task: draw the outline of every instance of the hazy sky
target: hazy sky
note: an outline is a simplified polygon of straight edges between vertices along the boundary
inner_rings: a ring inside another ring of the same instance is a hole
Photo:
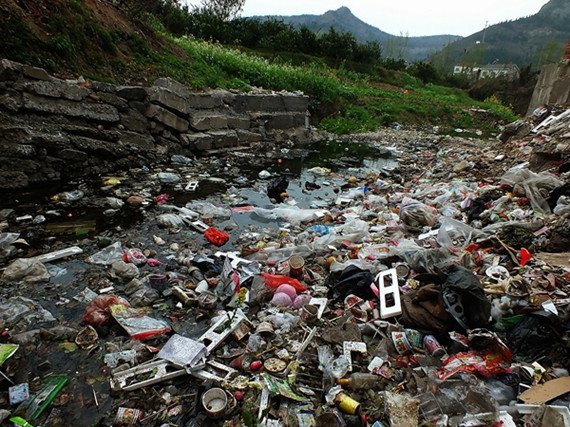
[[[414,36],[448,34],[467,36],[483,29],[487,20],[490,25],[506,20],[519,18],[537,13],[549,0],[384,0],[246,0],[242,16],[267,15],[321,14],[329,10],[345,6],[349,7],[354,15],[366,22],[386,32],[397,35],[401,32]],[[195,5],[200,0],[181,0]]]

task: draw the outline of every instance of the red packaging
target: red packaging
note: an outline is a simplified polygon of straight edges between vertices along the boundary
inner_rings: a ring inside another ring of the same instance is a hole
[[[222,246],[229,241],[229,236],[228,234],[217,229],[213,227],[209,227],[204,233],[204,237],[211,243],[217,246]]]

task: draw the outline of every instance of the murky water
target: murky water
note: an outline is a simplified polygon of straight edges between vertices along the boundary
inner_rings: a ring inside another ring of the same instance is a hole
[[[274,204],[265,192],[269,180],[258,180],[259,171],[268,170],[273,177],[284,176],[290,181],[287,190],[290,200],[295,200],[298,207],[305,208],[327,205],[338,196],[338,189],[345,183],[344,179],[308,172],[313,167],[330,168],[333,172],[342,171],[345,176],[349,168],[390,169],[397,167],[397,162],[390,152],[362,144],[350,144],[331,141],[318,143],[301,149],[282,150],[269,157],[246,155],[227,158],[230,173],[220,170],[219,165],[208,170],[209,177],[201,177],[196,192],[180,191],[168,186],[162,188],[170,197],[169,202],[181,207],[193,200],[208,200],[221,207],[224,203],[223,196],[230,187],[235,187],[241,199],[239,204],[270,208]],[[128,236],[143,247],[158,251],[159,260],[162,248],[152,241],[152,234],[167,236],[165,230],[157,227],[155,221],[146,221],[141,210],[125,207],[111,216],[104,213],[108,207],[90,205],[89,198],[106,197],[99,189],[100,182],[94,182],[80,207],[64,207],[54,203],[50,197],[60,192],[77,188],[75,184],[51,186],[5,195],[3,207],[14,209],[17,215],[45,215],[46,221],[39,224],[21,223],[20,230],[31,246],[48,250],[51,240],[63,241],[70,245],[84,242],[106,233],[112,240],[115,230],[132,230]],[[54,404],[62,413],[65,424],[81,426],[110,425],[109,413],[114,414],[117,396],[112,396],[109,387],[109,370],[102,361],[105,353],[103,343],[125,335],[119,325],[109,328],[98,328],[101,347],[89,353],[79,349],[66,353],[59,341],[42,340],[39,346],[29,351],[22,350],[11,362],[16,365],[14,382],[29,382],[50,372],[67,374],[71,379]],[[58,267],[65,269],[47,285],[35,285],[19,291],[51,311],[61,325],[82,329],[81,318],[86,306],[72,298],[88,286],[95,286],[103,275],[104,268],[86,264],[77,256],[75,260],[56,263]],[[235,249],[233,243],[246,227],[278,227],[276,222],[265,220],[251,213],[234,213],[229,221],[216,222],[217,228],[232,224],[232,240],[220,250]],[[198,322],[171,308],[165,310],[159,301],[155,308],[156,312],[167,313],[174,329],[180,333],[191,334],[204,329],[206,318]],[[118,396],[124,407],[148,400],[148,406],[161,406],[155,389],[149,388],[133,394],[132,404],[127,393]],[[191,393],[198,386],[197,382],[186,377],[176,385]],[[143,265],[140,276],[165,270],[166,266],[155,268]],[[126,285],[113,281],[117,294],[122,295]],[[185,237],[182,233],[169,240],[183,243]],[[186,415],[178,418],[188,422],[190,416]],[[201,235],[195,235],[194,239],[204,239]],[[188,414],[188,402],[183,403]]]

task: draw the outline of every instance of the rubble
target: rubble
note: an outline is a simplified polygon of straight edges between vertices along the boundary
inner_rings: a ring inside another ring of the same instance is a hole
[[[3,267],[0,303],[2,398],[2,417],[20,425],[62,426],[61,420],[80,425],[184,426],[188,425],[333,426],[402,426],[565,425],[570,402],[568,321],[570,301],[569,213],[566,189],[569,175],[556,162],[533,172],[529,164],[534,138],[561,146],[568,142],[562,129],[550,132],[564,117],[540,127],[534,135],[522,136],[520,123],[506,142],[474,140],[399,129],[300,146],[286,144],[262,153],[236,151],[203,158],[168,157],[166,165],[137,167],[114,176],[76,182],[34,196],[42,202],[7,205],[0,239]],[[148,95],[165,108],[185,109],[171,92],[175,81],[163,81]],[[61,97],[66,86],[40,85],[43,94]],[[235,97],[234,109],[254,108],[257,99]],[[140,98],[143,93],[127,86],[118,90],[123,98]],[[204,116],[191,117],[193,127],[204,121]],[[550,115],[536,112],[544,121]]]

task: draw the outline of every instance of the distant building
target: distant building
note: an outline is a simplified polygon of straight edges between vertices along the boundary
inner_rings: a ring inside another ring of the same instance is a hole
[[[565,52],[564,59],[570,59],[570,39],[569,39],[567,44]]]
[[[511,80],[515,80],[519,78],[520,74],[520,70],[516,64],[490,64],[479,67],[475,67],[460,65],[456,65],[454,68],[454,74],[464,74],[476,80],[480,79],[489,78],[505,77]]]

